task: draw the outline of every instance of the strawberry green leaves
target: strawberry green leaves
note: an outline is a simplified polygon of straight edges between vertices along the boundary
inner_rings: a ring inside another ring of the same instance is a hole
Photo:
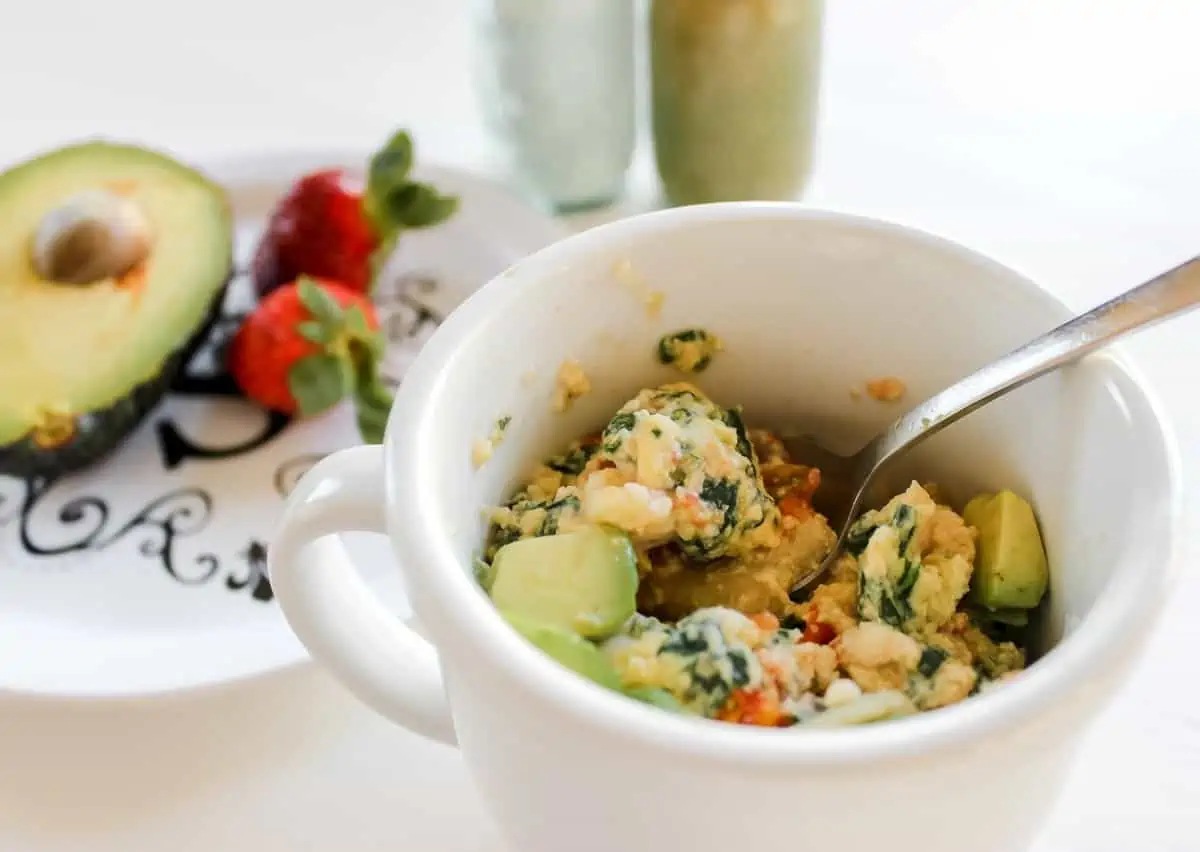
[[[360,431],[365,441],[376,444],[382,440],[391,406],[392,396],[380,380],[377,372],[373,367],[358,374],[358,385],[355,390],[355,403],[357,420]]]
[[[370,443],[379,443],[382,439],[393,400],[392,395],[383,382],[378,369],[383,352],[382,336],[377,334],[365,340],[350,350],[355,364],[355,385],[353,389],[358,425],[364,440]]]
[[[335,326],[343,322],[343,309],[336,299],[310,277],[304,276],[298,278],[296,284],[299,297],[302,303],[311,313],[314,321],[327,326]]]
[[[415,160],[415,151],[411,136],[402,130],[395,133],[384,146],[374,153],[369,162],[368,182],[375,190],[377,195],[385,196],[393,190],[402,187],[406,182]]]
[[[311,416],[320,413],[332,407],[345,398],[353,383],[353,375],[345,360],[329,354],[314,354],[301,359],[294,364],[288,374],[289,390],[296,401],[300,415]]]
[[[458,209],[459,197],[443,194],[430,184],[411,180],[410,175],[415,158],[413,141],[407,132],[399,131],[393,135],[386,145],[374,154],[369,163],[367,185],[363,200],[364,211],[379,239],[379,246],[372,259],[372,265],[376,271],[391,253],[401,233],[408,229],[432,227],[449,219]]]
[[[296,281],[297,295],[312,318],[296,324],[296,332],[319,350],[296,361],[288,371],[288,387],[300,413],[305,416],[319,414],[349,397],[354,400],[359,427],[365,442],[376,443],[381,442],[392,401],[391,394],[381,380],[379,370],[385,344],[382,334],[373,328],[362,306],[354,303],[344,308],[332,295],[312,279],[304,277]]]
[[[427,227],[438,224],[446,220],[457,211],[459,201],[457,197],[444,195],[431,185],[425,183],[411,182],[398,189],[388,196],[386,202],[386,210],[392,221],[406,228],[416,228]]]
[[[331,342],[332,338],[325,326],[318,322],[314,321],[305,321],[298,324],[296,329],[297,333],[308,341],[318,345],[326,344]]]
[[[365,314],[360,306],[352,305],[346,311],[344,318],[346,327],[352,335],[355,340],[360,342],[366,347],[376,360],[382,357],[384,348],[384,338],[380,333],[373,331],[370,327]]]

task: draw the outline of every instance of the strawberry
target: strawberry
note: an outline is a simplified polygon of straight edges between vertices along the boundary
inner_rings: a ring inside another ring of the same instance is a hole
[[[363,440],[377,444],[381,439],[392,397],[379,380],[378,365],[383,353],[384,341],[373,306],[365,296],[338,282],[302,277],[271,292],[245,320],[230,342],[227,358],[231,375],[247,397],[263,406],[283,413],[310,416],[323,412],[350,395],[355,402]]]
[[[444,221],[457,210],[458,198],[440,194],[433,186],[408,179],[415,155],[410,135],[400,130],[371,158],[365,184],[340,169],[326,169],[303,176],[275,207],[252,263],[255,287],[260,297],[305,274],[335,280],[357,292],[370,293],[376,269],[392,250],[400,234],[406,229],[428,227]]]
[[[337,280],[359,293],[369,291],[370,258],[377,247],[377,237],[362,211],[362,188],[342,170],[330,169],[303,176],[291,189],[275,209],[253,261],[253,273],[256,289],[261,296],[303,274]]]

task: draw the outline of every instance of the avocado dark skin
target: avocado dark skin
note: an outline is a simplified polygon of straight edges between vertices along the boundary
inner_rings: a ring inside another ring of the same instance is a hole
[[[164,363],[161,371],[153,378],[135,387],[130,393],[107,408],[76,417],[74,436],[60,447],[49,449],[38,445],[30,438],[0,449],[0,474],[21,478],[58,477],[83,470],[111,453],[146,417],[165,397],[176,378],[207,339],[220,315],[225,295],[234,275],[231,258],[229,274],[211,302],[206,319],[188,340]]]

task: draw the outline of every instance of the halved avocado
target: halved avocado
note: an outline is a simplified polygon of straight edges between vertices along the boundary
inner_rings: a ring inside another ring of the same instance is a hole
[[[200,173],[163,154],[132,145],[90,141],[49,152],[0,173],[0,475],[58,476],[95,462],[116,447],[163,397],[176,375],[206,335],[217,316],[233,269],[233,218],[223,190]]]

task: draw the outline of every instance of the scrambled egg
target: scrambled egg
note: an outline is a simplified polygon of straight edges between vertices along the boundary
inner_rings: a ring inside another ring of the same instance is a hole
[[[619,672],[626,687],[648,686],[666,689],[685,707],[698,714],[711,717],[748,711],[771,713],[781,719],[783,699],[823,691],[835,680],[836,657],[829,647],[800,641],[799,631],[780,629],[777,621],[758,622],[731,608],[716,607],[698,610],[673,625],[636,615],[625,633],[608,640],[603,647]],[[770,694],[772,700],[769,705],[757,697]]]
[[[630,401],[610,420],[596,442],[572,446],[563,458],[551,460],[534,472],[526,488],[494,515],[502,543],[524,537],[568,530],[580,523],[606,524],[626,531],[641,552],[672,543],[692,560],[703,561],[773,547],[780,542],[780,515],[759,474],[753,448],[736,411],[720,408],[690,384],[678,383],[644,391]]]
[[[614,416],[602,433],[600,449],[581,479],[584,513],[593,522],[610,524],[630,532],[636,545],[646,548],[674,541],[692,560],[705,561],[779,543],[778,511],[763,486],[752,447],[736,411],[719,408],[691,384],[679,383],[642,391]]]
[[[585,524],[607,524],[628,532],[639,559],[638,614],[601,646],[626,687],[658,687],[670,693],[688,713],[746,724],[784,726],[836,717],[840,723],[875,721],[884,706],[890,716],[947,706],[1020,671],[1025,665],[1024,651],[964,605],[975,557],[975,531],[925,487],[915,482],[881,508],[862,515],[851,528],[844,553],[829,576],[800,603],[789,599],[797,580],[821,563],[836,537],[810,500],[820,483],[819,471],[792,463],[783,444],[767,432],[746,430],[737,411],[718,406],[691,384],[677,383],[643,390],[619,410],[600,433],[584,437],[538,467],[515,496],[495,512],[491,552],[511,540],[566,531]]]
[[[894,498],[880,510],[866,513],[856,523],[848,535],[847,550],[859,558],[859,613],[864,620],[881,621],[914,634],[931,635],[955,613],[959,601],[966,592],[971,576],[975,550],[973,532],[952,509],[937,506],[921,485],[914,483],[903,493]]]

